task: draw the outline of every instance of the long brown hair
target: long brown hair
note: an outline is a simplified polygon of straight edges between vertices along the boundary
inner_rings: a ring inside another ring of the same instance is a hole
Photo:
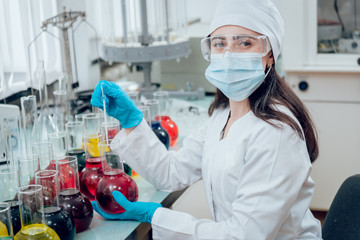
[[[275,69],[275,65],[274,63],[263,83],[250,95],[249,100],[250,108],[253,112],[255,116],[265,121],[273,126],[280,127],[270,120],[276,120],[287,124],[298,134],[301,139],[305,139],[309,156],[312,163],[317,159],[319,153],[317,139],[317,134],[313,123],[310,117],[307,109],[298,97],[281,77],[277,73]],[[214,100],[207,111],[211,117],[215,109],[229,107],[229,99],[218,89],[217,89]],[[283,105],[288,108],[300,123],[301,127],[288,115],[278,110],[274,107],[277,104]],[[303,137],[302,129],[304,133]]]

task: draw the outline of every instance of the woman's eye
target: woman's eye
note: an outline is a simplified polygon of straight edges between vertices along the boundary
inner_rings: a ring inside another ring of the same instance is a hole
[[[243,47],[247,47],[251,46],[251,43],[248,41],[240,41],[238,44],[238,46]]]
[[[225,44],[222,42],[213,42],[212,45],[212,47],[217,48],[221,48],[225,47]]]

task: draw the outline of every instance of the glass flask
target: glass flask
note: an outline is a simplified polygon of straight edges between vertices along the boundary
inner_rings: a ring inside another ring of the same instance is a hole
[[[7,202],[0,202],[0,239],[2,240],[13,239],[13,229],[11,219],[11,215],[10,211],[11,204]]]
[[[19,187],[19,182],[18,169],[13,167],[9,168],[4,168],[0,169],[0,201],[4,201],[9,203],[10,205],[10,210],[11,218],[13,229],[14,234],[18,233],[20,231],[21,227],[20,215],[19,208],[19,202],[17,198],[17,191]]]
[[[77,160],[75,156],[66,156],[66,158],[57,161],[57,168],[58,172],[61,172],[63,168],[68,170],[68,174],[72,179],[72,187],[66,186],[60,184],[60,192],[59,199],[60,207],[64,210],[68,212],[73,218],[75,222],[76,229],[76,233],[82,232],[88,228],[93,218],[93,209],[90,200],[80,192],[79,185],[79,180]],[[71,169],[69,172],[69,167],[69,165]]]
[[[15,235],[14,239],[17,240],[61,240],[55,231],[45,224],[43,199],[42,185],[25,185],[27,186],[20,187],[18,191],[18,197],[20,204],[21,226],[21,230]]]
[[[45,169],[50,170],[56,170],[56,163],[53,156],[53,150],[52,145],[50,142],[44,141],[42,142],[35,142],[33,145],[33,153],[38,155],[39,157],[40,169],[43,170]]]
[[[101,114],[95,113],[88,113],[90,114],[86,114],[83,116],[84,126],[84,134],[87,135],[98,135],[100,132],[100,127],[102,120]]]
[[[170,146],[174,146],[176,143],[178,139],[178,128],[174,121],[170,118],[169,113],[170,115],[170,107],[169,92],[165,91],[158,91],[153,93],[154,99],[156,99],[159,101],[160,111],[161,126],[168,132],[170,139]]]
[[[150,108],[151,122],[151,127],[155,134],[161,142],[165,145],[166,149],[168,149],[170,144],[170,138],[168,132],[161,126],[160,119],[159,110],[160,112],[159,105],[159,101],[157,100],[146,100],[144,104]]]
[[[51,133],[56,132],[56,126],[53,118],[51,115],[48,103],[48,93],[44,67],[44,62],[42,61],[38,61],[37,66],[34,77],[35,81],[38,81],[40,88],[40,101],[41,105],[40,114],[37,121],[38,125],[39,142],[40,141],[47,141],[48,139],[48,135]]]
[[[76,156],[78,161],[78,169],[80,173],[84,167],[85,168],[86,164],[84,147],[83,140],[84,130],[84,126],[83,122],[79,121],[74,121],[76,122],[69,122],[65,124],[67,134],[68,142],[68,154],[71,156]]]
[[[95,200],[95,193],[97,185],[100,180],[103,176],[103,173],[99,149],[99,143],[102,139],[102,135],[91,135],[89,136],[84,136],[85,155],[86,159],[86,165],[84,169],[80,173],[80,187],[81,193],[88,197],[91,201]]]
[[[35,141],[39,141],[38,131],[37,114],[36,100],[36,96],[32,95],[29,96],[20,98],[21,105],[22,127],[22,134],[24,137],[25,149],[27,154],[31,154],[32,152],[32,143]]]
[[[135,182],[131,177],[124,173],[123,163],[119,155],[114,152],[110,148],[112,144],[119,144],[119,141],[115,139],[111,140],[105,140],[100,143],[100,153],[102,161],[102,165],[104,174],[103,178],[99,182],[96,191],[96,200],[102,210],[108,213],[121,213],[125,211],[114,199],[112,195],[113,190],[120,191],[128,200],[132,202],[137,201],[138,197],[138,188]]]
[[[113,121],[111,122],[103,122],[101,125],[101,135],[105,137],[106,136],[106,132],[107,130],[107,135],[108,139],[114,139],[116,135],[120,130],[120,123],[117,121]]]
[[[20,186],[35,184],[35,173],[40,170],[39,156],[36,154],[26,154],[28,155],[24,155],[19,158],[19,176]]]
[[[52,144],[53,152],[54,159],[59,159],[67,155],[68,149],[68,140],[66,132],[62,131],[64,132],[58,132],[49,134],[49,142]]]
[[[35,175],[35,180],[37,185],[41,185],[43,189],[42,193],[44,202],[44,210],[45,224],[51,228],[57,233],[61,240],[74,240],[76,231],[75,227],[75,223],[72,217],[68,212],[61,209],[59,203],[59,185],[58,174],[56,170],[40,170]]]

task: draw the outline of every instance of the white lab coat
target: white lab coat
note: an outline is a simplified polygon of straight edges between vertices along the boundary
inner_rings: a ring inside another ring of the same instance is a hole
[[[150,129],[144,120],[128,136],[122,131],[115,137],[120,140],[120,145],[115,149],[133,169],[159,189],[165,191],[173,191],[185,188],[202,178],[211,212],[215,220],[198,219],[188,214],[164,208],[158,208],[152,217],[153,239],[242,239],[247,240],[282,239],[321,239],[321,226],[308,209],[313,195],[314,183],[310,177],[311,167],[305,142],[287,125],[276,128],[256,117],[251,111],[235,122],[231,127],[226,138],[220,140],[220,134],[228,119],[229,108],[216,111],[198,132],[186,138],[183,143],[183,148],[178,151],[167,151]],[[285,108],[281,109],[291,115]]]

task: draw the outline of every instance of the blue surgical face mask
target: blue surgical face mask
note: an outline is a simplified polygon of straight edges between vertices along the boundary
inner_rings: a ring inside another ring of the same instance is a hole
[[[246,56],[244,54],[232,53],[223,55],[221,54],[213,54],[211,57],[211,63],[206,70],[205,75],[208,81],[220,90],[225,96],[234,101],[241,101],[249,97],[261,84],[270,70],[270,68],[265,76],[262,63],[262,57]]]

